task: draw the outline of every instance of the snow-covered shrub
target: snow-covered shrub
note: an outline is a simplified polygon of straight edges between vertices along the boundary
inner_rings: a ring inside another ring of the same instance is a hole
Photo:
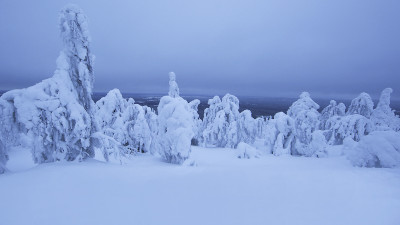
[[[175,74],[170,72],[170,87],[169,96],[163,96],[160,100],[157,110],[158,110],[158,130],[157,143],[155,146],[167,162],[181,164],[189,157],[191,150],[191,141],[194,135],[193,130],[193,115],[192,110],[188,102],[179,96],[179,91],[178,86],[175,80]]]
[[[214,145],[218,147],[224,147],[233,148],[237,146],[239,140],[238,137],[238,129],[239,107],[239,100],[234,96],[226,93],[221,102],[220,97],[216,96],[208,101],[209,108],[205,109],[204,113],[203,126],[203,140],[206,145],[209,144]]]
[[[8,157],[5,146],[3,144],[0,139],[0,174],[4,173],[6,170],[6,162],[8,161]]]
[[[294,137],[294,120],[283,112],[279,112],[275,114],[274,118],[271,122],[271,125],[274,124],[275,134],[270,136],[271,137],[273,141],[268,141],[269,143],[273,143],[272,153],[277,156],[280,155],[291,154],[292,152]],[[270,130],[273,131],[273,129]]]
[[[390,96],[393,91],[391,88],[387,88],[382,91],[378,104],[374,110],[373,111],[371,117],[371,119],[375,125],[378,130],[388,130],[390,129],[396,131],[400,131],[400,118],[393,112],[395,111],[390,108]]]
[[[303,92],[298,100],[292,104],[288,111],[288,115],[294,119],[295,146],[292,150],[292,154],[295,154],[309,156],[313,155],[315,153],[308,147],[312,139],[312,133],[319,128],[319,118],[320,114],[317,110],[319,109],[319,105],[313,101],[310,97],[309,93]]]
[[[202,124],[202,120],[199,118],[198,109],[198,105],[200,104],[200,100],[196,99],[195,99],[188,103],[191,109],[193,122],[193,130],[194,136],[192,140],[192,145],[193,145],[197,146],[201,140],[202,136],[201,133],[202,133],[201,129]]]
[[[250,145],[243,142],[240,142],[237,146],[237,150],[236,148],[237,153],[237,157],[243,159],[259,158],[261,155],[260,151]]]
[[[373,108],[374,104],[369,94],[363,92],[356,98],[352,100],[350,105],[346,114],[348,115],[352,115],[357,114],[361,115],[369,119],[373,111]]]
[[[358,143],[354,144],[349,148],[347,150],[347,155],[353,165],[357,166],[366,167],[396,167],[400,166],[400,134],[396,132],[392,131],[375,131],[370,134],[362,138]]]
[[[332,100],[331,100],[329,105],[324,108],[321,112],[320,117],[320,128],[321,130],[325,130],[326,128],[326,123],[328,120],[330,118],[334,116],[344,116],[345,114],[346,106],[342,103],[337,104],[336,101]]]
[[[257,134],[257,130],[256,123],[255,119],[253,118],[250,110],[244,110],[239,114],[239,118],[237,123],[238,125],[238,140],[239,142],[243,142],[249,144],[253,144],[255,140]]]
[[[327,149],[328,145],[324,134],[323,131],[319,130],[317,130],[312,133],[312,138],[311,142],[309,146],[310,150],[313,154],[313,156],[319,157],[323,157],[327,155]]]
[[[101,144],[95,147],[100,148],[105,155],[114,155],[118,161],[119,157],[138,152],[146,152],[149,150],[151,142],[151,132],[145,117],[145,112],[142,106],[135,104],[133,99],[124,99],[118,89],[110,90],[107,95],[96,102],[95,118],[97,125],[98,131],[95,136]],[[105,159],[108,160],[109,156]]]
[[[269,122],[272,118],[270,116],[268,117],[262,116],[255,119],[256,133],[256,138],[264,139],[267,135],[267,127]]]
[[[64,48],[57,60],[57,69],[53,77],[26,89],[9,91],[1,96],[0,107],[4,113],[1,117],[2,131],[0,138],[7,148],[14,145],[23,145],[32,149],[34,161],[38,163],[49,162],[60,160],[72,160],[93,157],[94,153],[91,144],[92,125],[91,110],[93,103],[91,98],[93,82],[92,62],[93,58],[89,48],[90,41],[86,18],[82,11],[75,6],[68,6],[61,11],[60,20],[61,35],[64,43]],[[6,135],[4,131],[13,132]],[[12,136],[14,138],[6,138]]]
[[[359,141],[361,137],[367,135],[373,131],[373,126],[370,120],[363,116],[358,114],[353,115],[339,116],[334,116],[329,119],[326,123],[326,129],[325,134],[327,141],[328,139],[328,144],[333,145],[338,145],[343,144],[343,140],[348,137],[352,138],[355,141]]]

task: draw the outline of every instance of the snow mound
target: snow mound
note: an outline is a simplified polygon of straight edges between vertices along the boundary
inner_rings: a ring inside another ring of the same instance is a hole
[[[238,152],[237,155],[237,157],[243,159],[260,158],[261,154],[260,151],[250,145],[243,142],[240,142],[237,147],[236,151]]]
[[[392,131],[375,131],[361,139],[360,142],[347,144],[348,148],[348,157],[351,162],[356,166],[367,167],[396,167],[400,166],[400,133]]]

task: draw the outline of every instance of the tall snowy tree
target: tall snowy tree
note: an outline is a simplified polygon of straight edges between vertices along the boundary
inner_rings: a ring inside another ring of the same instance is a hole
[[[390,129],[396,131],[400,131],[400,119],[399,117],[395,115],[394,110],[391,109],[390,104],[390,96],[393,91],[391,88],[387,88],[382,91],[378,104],[372,113],[371,119],[379,130],[386,130]]]
[[[60,160],[81,160],[85,158],[94,156],[94,152],[91,146],[92,122],[91,107],[94,103],[91,98],[93,81],[92,64],[92,57],[89,46],[89,33],[87,29],[86,17],[78,7],[71,5],[66,7],[61,11],[60,20],[61,35],[64,42],[64,48],[57,60],[57,69],[53,77],[26,89],[10,91],[1,96],[0,107],[4,113],[1,118],[1,123],[4,127],[1,130],[0,140],[8,147],[17,145],[21,145],[31,148],[35,162],[39,163]],[[4,131],[13,132],[5,135]],[[13,135],[13,138],[5,138]]]
[[[357,114],[361,115],[369,119],[373,111],[374,104],[369,94],[368,94],[364,92],[359,95],[359,96],[352,100],[350,105],[346,114],[348,115],[352,115]]]
[[[194,135],[193,130],[194,124],[192,109],[188,102],[179,96],[179,89],[176,80],[176,75],[172,71],[169,75],[170,80],[169,83],[170,87],[168,96],[163,96],[160,100],[157,110],[158,110],[158,134],[155,146],[163,158],[170,163],[181,164],[189,157],[191,150],[191,141]]]
[[[309,156],[313,155],[314,153],[310,147],[309,149],[309,145],[312,139],[312,133],[319,128],[319,118],[320,114],[317,110],[319,109],[319,105],[313,101],[310,97],[309,93],[303,92],[298,100],[292,104],[288,111],[288,115],[294,119],[294,123],[295,135],[296,141],[295,146],[292,146],[292,154],[295,154]]]
[[[243,142],[249,144],[253,144],[255,140],[257,133],[256,120],[253,118],[250,110],[244,110],[239,114],[238,123],[238,143]]]

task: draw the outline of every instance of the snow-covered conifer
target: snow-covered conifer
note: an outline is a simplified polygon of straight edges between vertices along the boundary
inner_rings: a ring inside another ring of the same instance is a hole
[[[5,147],[1,141],[0,139],[0,174],[4,173],[6,170],[6,165],[5,167],[7,160],[8,162],[8,157],[6,152],[6,148]]]
[[[94,156],[94,152],[91,146],[92,122],[91,107],[93,103],[91,98],[93,77],[92,68],[92,57],[89,46],[89,37],[86,19],[81,10],[75,6],[67,6],[61,11],[60,20],[61,35],[64,41],[64,48],[57,60],[57,69],[53,77],[26,89],[9,91],[1,96],[0,107],[5,114],[1,115],[2,132],[0,139],[6,147],[20,145],[31,148],[35,162],[39,163],[60,160],[79,160]],[[12,132],[7,135],[3,132]]]
[[[192,110],[188,102],[179,96],[179,90],[175,78],[175,74],[171,72],[170,75],[170,88],[169,95],[161,98],[157,109],[158,111],[158,134],[155,146],[166,161],[172,163],[181,164],[189,157],[191,150],[191,141],[194,135],[193,130],[193,115]]]
[[[196,99],[195,99],[190,102],[189,103],[191,109],[193,122],[193,128],[194,136],[192,140],[192,144],[194,145],[198,145],[201,140],[202,136],[201,133],[201,129],[202,121],[199,117],[198,110],[198,105],[200,104],[200,100]]]
[[[203,139],[206,144],[210,144],[218,147],[222,147],[235,148],[239,142],[238,135],[238,130],[239,108],[239,100],[234,95],[227,94],[221,99],[217,96],[207,102],[211,106],[205,110],[203,122]]]
[[[378,104],[375,109],[374,109],[372,114],[371,119],[379,130],[386,130],[391,129],[395,131],[400,131],[400,118],[394,114],[394,109],[393,111],[390,107],[390,96],[393,91],[391,88],[387,88],[382,91]]]
[[[329,119],[326,123],[326,128],[325,135],[328,141],[328,144],[333,145],[338,145],[342,144],[345,138],[349,137],[355,141],[359,141],[363,136],[367,135],[374,130],[374,127],[370,120],[363,116],[358,114],[353,115],[339,116],[334,116]]]
[[[292,150],[294,143],[294,120],[283,112],[277,112],[272,120],[270,125],[274,124],[275,126],[275,135],[271,136],[269,136],[273,138],[273,145],[272,153],[275,155],[279,155],[292,154]],[[270,144],[272,141],[269,141]]]
[[[61,34],[64,44],[64,49],[61,53],[58,60],[60,67],[68,72],[74,87],[77,93],[80,104],[84,106],[85,110],[89,111],[93,105],[92,97],[92,92],[94,79],[93,72],[93,62],[94,56],[91,54],[90,45],[91,40],[88,29],[88,24],[86,16],[80,8],[74,5],[68,5],[61,11],[60,18],[60,26]]]
[[[352,115],[357,114],[361,115],[369,119],[373,111],[374,104],[369,94],[368,94],[364,92],[359,95],[359,96],[352,100],[350,105],[346,114],[348,115]]]
[[[298,100],[292,104],[288,111],[288,115],[294,119],[295,140],[295,145],[292,150],[292,154],[296,154],[301,155],[310,156],[314,154],[308,145],[309,145],[312,139],[312,133],[319,128],[319,118],[320,114],[317,110],[319,109],[319,105],[313,101],[310,97],[309,93],[303,92]]]
[[[256,123],[255,119],[253,118],[250,110],[244,110],[239,114],[238,125],[238,140],[239,142],[243,142],[249,144],[253,144],[255,140],[257,134],[257,130]]]
[[[325,107],[322,111],[320,115],[320,128],[321,130],[325,130],[327,120],[332,117],[335,116],[344,116],[345,114],[345,110],[346,108],[344,104],[342,103],[337,104],[336,101],[332,100],[331,100],[329,105]]]

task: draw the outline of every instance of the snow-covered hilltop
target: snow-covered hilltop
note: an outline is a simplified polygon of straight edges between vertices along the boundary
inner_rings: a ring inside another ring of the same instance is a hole
[[[7,171],[6,166],[10,151],[17,147],[30,148],[35,164],[59,161],[80,161],[90,158],[121,163],[125,160],[138,154],[149,154],[162,157],[166,162],[181,164],[190,157],[192,144],[210,148],[219,147],[236,149],[240,158],[258,157],[263,154],[304,156],[309,157],[326,157],[344,154],[355,166],[378,167],[393,167],[400,166],[400,119],[390,107],[391,87],[383,90],[376,108],[368,93],[362,93],[352,101],[347,110],[345,105],[332,100],[328,106],[321,110],[319,105],[313,101],[309,93],[303,92],[286,112],[280,112],[269,118],[262,117],[254,119],[250,110],[239,111],[239,98],[227,93],[223,98],[216,96],[208,101],[209,106],[204,112],[203,121],[199,117],[198,111],[199,99],[188,102],[181,97],[175,73],[169,73],[169,94],[161,98],[156,112],[145,106],[140,106],[132,99],[125,99],[118,89],[111,90],[105,97],[94,103],[92,97],[94,76],[93,71],[93,56],[90,49],[90,37],[86,17],[78,7],[71,5],[62,10],[60,16],[60,30],[64,47],[57,60],[57,69],[52,77],[25,89],[9,91],[0,97],[0,173]]]

